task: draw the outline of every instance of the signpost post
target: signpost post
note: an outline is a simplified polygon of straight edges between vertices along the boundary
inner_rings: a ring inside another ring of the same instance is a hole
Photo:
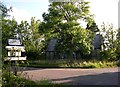
[[[14,61],[15,61],[15,68],[14,72],[16,76],[17,74],[17,61],[22,60],[26,60],[25,52],[25,48],[22,44],[21,40],[19,39],[18,38],[18,32],[17,34],[15,30],[15,36],[14,34],[15,38],[13,39],[8,39],[7,42],[7,47],[6,45],[7,53],[7,58],[6,56],[5,61],[11,61],[9,62]]]

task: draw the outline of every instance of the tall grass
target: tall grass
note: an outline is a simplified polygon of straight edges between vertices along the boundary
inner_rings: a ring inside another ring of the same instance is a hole
[[[67,60],[63,60],[61,59],[59,60],[44,60],[32,61],[28,61],[29,63],[30,64],[26,66],[30,67],[34,67],[47,68],[101,68],[114,67],[118,67],[120,64],[118,62],[114,61],[105,61],[104,59],[104,61],[90,60],[85,61],[87,60],[74,60],[71,62],[72,61],[65,59]]]
[[[15,75],[11,72],[9,73],[5,71],[3,74],[2,79],[3,77],[3,79],[2,83],[4,84],[0,84],[1,85],[3,86],[1,87],[65,87],[67,86],[63,84],[53,83],[50,81],[45,79],[38,81],[33,81],[29,79],[31,78],[26,78],[18,74],[17,76]]]

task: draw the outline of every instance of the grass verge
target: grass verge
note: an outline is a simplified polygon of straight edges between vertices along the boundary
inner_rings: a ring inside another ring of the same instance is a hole
[[[71,62],[68,60],[51,60],[53,61],[47,60],[39,60],[35,61],[28,61],[28,64],[24,63],[25,64],[21,64],[21,66],[31,67],[42,68],[104,68],[115,67],[119,67],[120,65],[120,63],[115,61],[110,61],[112,62],[108,61],[103,61],[91,60],[87,61],[83,60],[76,60]]]
[[[16,76],[12,73],[8,74],[7,71],[5,74],[4,72],[3,78],[3,82],[2,87],[67,87],[67,85],[55,83],[50,82],[52,81],[47,80],[33,81],[29,79],[27,79],[18,75]]]

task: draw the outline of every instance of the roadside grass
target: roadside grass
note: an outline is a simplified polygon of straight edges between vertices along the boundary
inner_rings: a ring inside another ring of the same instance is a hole
[[[67,60],[58,59],[60,60],[40,60],[32,61],[34,60],[30,61],[26,61],[28,62],[28,64],[26,63],[19,65],[22,66],[30,67],[43,68],[104,68],[115,67],[119,67],[120,65],[120,63],[115,61],[107,61],[103,60],[105,61],[91,60],[87,60],[89,61],[83,60],[75,60],[71,62],[70,61],[70,60],[65,59]]]
[[[10,66],[6,65],[4,65],[3,68],[1,78],[1,83],[3,84],[0,84],[0,87],[2,86],[3,87],[69,87],[67,85],[58,83],[53,83],[52,81],[45,79],[39,80],[37,81],[31,80],[32,78],[31,76],[27,75],[28,74],[23,72],[23,71],[18,72],[16,76],[15,74],[12,70]]]
[[[48,80],[44,80],[36,81],[26,80],[25,85],[24,87],[67,87],[67,85],[55,83],[52,83],[52,82]]]
[[[2,87],[67,87],[67,85],[55,83],[50,82],[52,81],[47,80],[33,81],[28,79],[22,78],[18,76],[16,77],[17,79],[16,81],[15,78],[10,78],[8,79],[13,79],[15,80],[8,83],[3,84]]]
[[[20,75],[15,76],[13,73],[9,73],[5,71],[2,78],[3,79],[2,82],[2,84],[3,82],[2,87],[67,87],[67,85],[63,84],[54,83],[50,81],[45,79],[38,81],[34,81],[29,79],[31,78],[20,77],[22,76]]]

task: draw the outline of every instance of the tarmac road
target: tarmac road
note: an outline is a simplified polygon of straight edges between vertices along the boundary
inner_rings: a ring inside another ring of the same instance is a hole
[[[35,80],[41,80],[46,79],[56,83],[61,83],[71,85],[117,85],[119,84],[120,86],[120,70],[119,72],[120,68],[120,67],[118,68],[110,68],[94,69],[67,69],[51,68],[28,68],[24,69],[24,73],[28,73],[26,74],[28,75],[30,79]],[[26,76],[25,74],[24,76]]]

